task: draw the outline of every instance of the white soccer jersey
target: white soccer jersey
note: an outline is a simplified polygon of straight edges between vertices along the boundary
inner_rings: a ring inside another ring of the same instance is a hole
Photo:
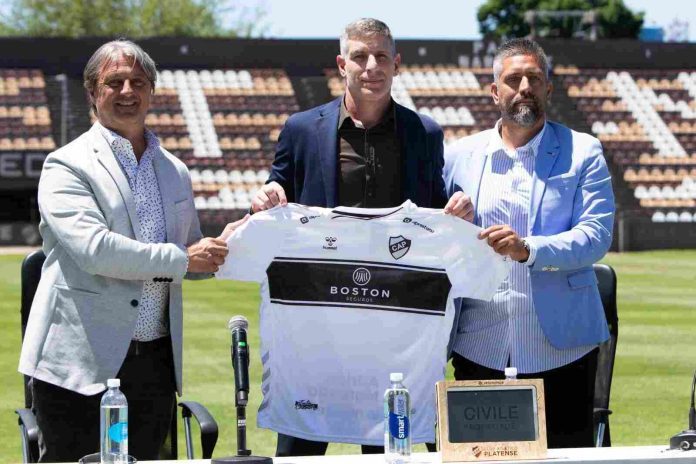
[[[217,274],[218,278],[262,282],[260,317],[261,354],[263,365],[262,390],[264,397],[258,413],[258,426],[308,440],[383,445],[383,395],[391,372],[402,372],[412,397],[411,434],[413,443],[434,442],[434,425],[436,421],[435,383],[443,379],[447,360],[446,350],[454,315],[453,297],[490,299],[509,271],[509,265],[476,235],[480,228],[437,210],[420,208],[408,201],[399,207],[386,209],[320,208],[292,204],[255,214],[228,239],[229,255]]]

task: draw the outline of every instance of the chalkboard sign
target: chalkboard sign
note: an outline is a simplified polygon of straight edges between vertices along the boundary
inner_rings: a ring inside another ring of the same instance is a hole
[[[546,438],[543,381],[536,379],[529,380],[505,380],[442,382],[437,383],[438,413],[438,434],[444,462],[483,460],[529,459],[546,458]]]

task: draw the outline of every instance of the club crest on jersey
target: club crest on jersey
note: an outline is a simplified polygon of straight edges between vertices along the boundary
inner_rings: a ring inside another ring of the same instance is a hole
[[[389,250],[394,259],[399,259],[407,254],[410,248],[411,244],[411,240],[408,239],[401,235],[399,236],[389,238]]]

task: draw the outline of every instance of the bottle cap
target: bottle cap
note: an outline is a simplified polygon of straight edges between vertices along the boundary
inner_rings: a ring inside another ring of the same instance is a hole
[[[506,367],[505,370],[505,376],[508,377],[517,377],[517,368],[515,367]]]
[[[116,387],[120,387],[120,379],[116,378],[114,379],[108,379],[107,382],[107,387],[109,388]]]
[[[393,382],[401,382],[403,379],[403,374],[401,373],[390,373],[390,381]]]

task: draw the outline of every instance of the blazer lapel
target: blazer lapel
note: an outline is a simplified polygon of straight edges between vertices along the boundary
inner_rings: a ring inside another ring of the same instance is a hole
[[[176,233],[176,217],[174,201],[175,199],[175,184],[174,180],[178,179],[178,174],[162,152],[159,150],[153,161],[153,166],[157,180],[164,212],[165,223],[166,227],[166,242],[171,243],[176,243],[177,238]]]
[[[531,234],[536,220],[539,209],[546,187],[546,182],[555,163],[558,158],[559,144],[553,126],[547,123],[546,130],[538,150],[535,163],[535,170],[530,203],[530,210],[527,233]]]
[[[320,116],[317,120],[317,132],[318,154],[321,162],[322,172],[321,174],[328,208],[337,206],[337,190],[336,186],[338,138],[338,130],[339,106],[342,102],[342,98],[334,100],[334,104],[328,107]]]
[[[126,176],[118,162],[106,140],[100,131],[99,127],[95,123],[90,130],[91,143],[93,151],[96,155],[98,160],[104,167],[111,177],[118,188],[126,207],[133,231],[133,236],[139,241],[143,241],[140,231],[140,226],[137,214],[136,207],[132,192]]]
[[[480,190],[480,186],[484,171],[485,164],[488,156],[487,147],[487,143],[477,148],[470,154],[471,160],[469,164],[469,168],[465,174],[466,178],[464,185],[471,185],[471,200],[474,206],[474,211],[475,215],[474,219],[474,223],[480,225],[481,222],[479,217],[478,204],[478,199]]]

